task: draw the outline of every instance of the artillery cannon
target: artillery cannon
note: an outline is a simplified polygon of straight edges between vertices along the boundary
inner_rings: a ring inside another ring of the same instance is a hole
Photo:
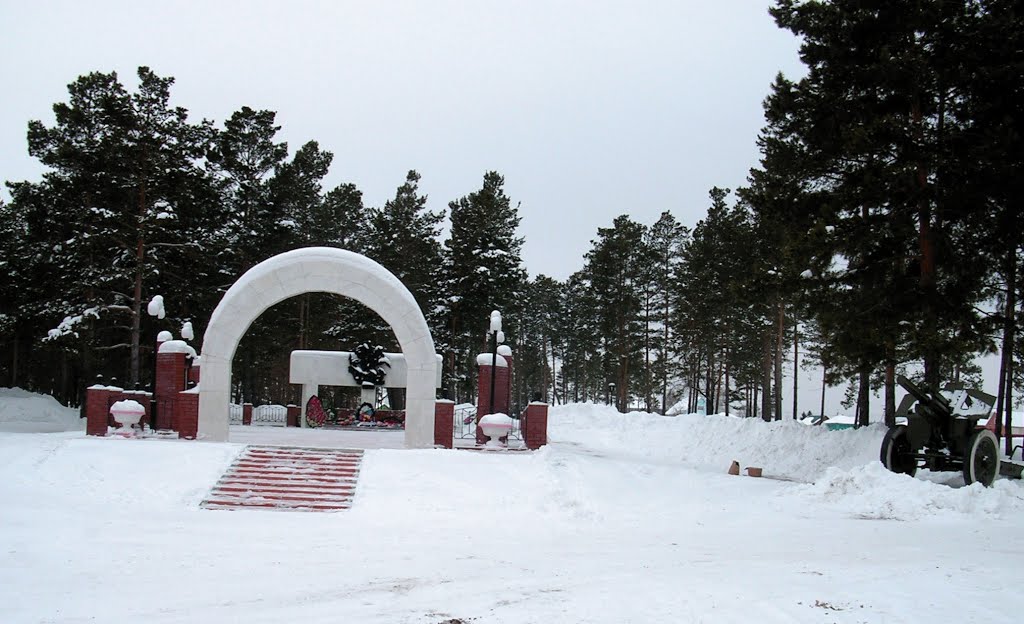
[[[978,418],[988,418],[995,400],[991,395],[956,384],[949,384],[940,392],[927,386],[919,387],[901,375],[896,380],[908,392],[896,412],[896,418],[905,418],[905,424],[898,424],[889,428],[882,441],[880,459],[884,466],[893,472],[914,475],[920,466],[933,471],[946,471],[961,470],[966,484],[977,482],[990,487],[1000,471],[999,446],[995,434],[977,425]]]

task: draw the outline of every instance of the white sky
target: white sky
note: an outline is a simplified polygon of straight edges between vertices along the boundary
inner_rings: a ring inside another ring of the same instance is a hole
[[[496,170],[505,176],[507,194],[520,205],[526,269],[563,279],[578,269],[596,231],[623,213],[649,226],[666,209],[691,227],[705,212],[710,186],[739,187],[757,161],[756,136],[763,123],[761,103],[776,72],[800,75],[796,39],[776,26],[767,13],[768,0],[629,2],[224,2],[0,2],[0,86],[0,180],[38,179],[43,169],[27,155],[25,131],[30,118],[52,123],[51,104],[67,99],[66,85],[88,71],[115,71],[134,90],[136,66],[148,65],[160,75],[176,77],[171,101],[190,110],[192,119],[208,118],[219,124],[243,105],[274,110],[292,151],[312,138],[336,156],[325,186],[353,181],[363,192],[367,205],[382,206],[413,167],[423,175],[421,186],[434,210],[479,188],[485,171]]]

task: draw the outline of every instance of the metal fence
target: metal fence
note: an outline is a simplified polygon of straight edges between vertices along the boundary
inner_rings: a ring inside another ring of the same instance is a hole
[[[279,426],[283,427],[287,425],[287,407],[280,405],[262,405],[254,408],[252,419],[252,425],[273,426]]]
[[[458,440],[476,440],[477,434],[477,408],[471,404],[460,404],[455,407],[453,427],[453,439]],[[512,419],[512,426],[507,438],[510,443],[523,442],[522,425],[521,415],[514,415]]]

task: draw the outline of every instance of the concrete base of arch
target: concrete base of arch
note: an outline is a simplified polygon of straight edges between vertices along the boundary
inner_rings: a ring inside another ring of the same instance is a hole
[[[228,411],[232,362],[237,345],[255,319],[270,307],[288,298],[308,292],[326,292],[355,299],[377,313],[393,330],[408,364],[405,441],[406,448],[429,448],[433,446],[433,424],[435,395],[436,359],[432,337],[422,313],[413,296],[400,280],[376,262],[359,254],[334,248],[316,247],[295,250],[275,256],[251,268],[226,293],[214,311],[203,339],[202,354],[202,375],[199,390],[199,436],[205,440],[224,441],[228,440]]]

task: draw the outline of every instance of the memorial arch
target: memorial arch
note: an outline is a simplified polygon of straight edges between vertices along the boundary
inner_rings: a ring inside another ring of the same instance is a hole
[[[405,440],[406,448],[431,448],[433,444],[433,426],[437,364],[433,340],[421,310],[412,295],[399,279],[378,263],[362,255],[335,248],[315,247],[299,249],[277,255],[251,268],[227,291],[213,313],[203,339],[201,379],[199,386],[199,435],[205,440],[224,441],[228,439],[228,413],[232,361],[239,342],[254,321],[268,308],[288,298],[310,292],[327,292],[351,298],[372,309],[392,328],[408,365]]]

